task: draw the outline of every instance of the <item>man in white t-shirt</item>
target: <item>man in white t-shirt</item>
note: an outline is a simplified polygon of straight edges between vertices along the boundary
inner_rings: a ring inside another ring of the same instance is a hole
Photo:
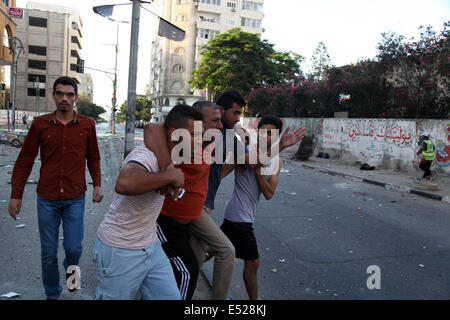
[[[257,272],[259,265],[259,255],[256,238],[254,233],[253,226],[256,214],[256,209],[262,193],[267,200],[271,199],[275,193],[282,164],[281,160],[277,155],[264,165],[254,169],[248,165],[237,165],[235,169],[235,184],[233,193],[231,199],[226,203],[224,214],[224,221],[220,228],[223,232],[230,240],[235,248],[236,258],[244,260],[243,278],[247,291],[248,295],[251,300],[258,300],[258,291]],[[258,145],[250,145],[250,152],[257,152],[262,154],[262,150],[266,149],[268,158],[272,156],[270,152],[273,144],[272,132],[278,131],[278,137],[282,130],[282,121],[277,117],[270,115],[264,115],[258,123]],[[266,144],[265,149],[261,144],[264,140]]]
[[[157,236],[156,222],[165,199],[158,190],[168,185],[178,188],[182,188],[184,184],[184,175],[181,169],[175,168],[173,162],[164,172],[159,169],[158,160],[152,151],[142,145],[137,147],[126,157],[116,183],[116,189],[110,207],[98,229],[93,253],[98,282],[96,299],[109,300],[113,299],[128,300],[135,300],[138,290],[144,300],[180,300],[180,294],[170,262],[162,248]],[[167,144],[170,152],[178,142],[169,140],[174,130],[182,128],[188,130],[193,135],[194,121],[202,121],[202,114],[187,105],[177,105],[169,112],[165,125],[168,139]]]

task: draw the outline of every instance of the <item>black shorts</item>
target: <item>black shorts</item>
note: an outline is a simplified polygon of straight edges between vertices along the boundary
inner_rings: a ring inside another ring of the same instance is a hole
[[[253,230],[253,224],[244,222],[235,222],[225,219],[220,228],[224,233],[230,240],[235,247],[236,257],[237,258],[245,260],[255,260],[259,258],[259,256],[256,239]]]

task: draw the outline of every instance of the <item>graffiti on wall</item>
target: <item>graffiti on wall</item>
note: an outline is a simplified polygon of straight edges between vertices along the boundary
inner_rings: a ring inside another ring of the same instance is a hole
[[[369,120],[365,123],[360,121],[350,121],[347,130],[348,138],[352,141],[357,141],[360,137],[364,137],[372,139],[376,141],[385,142],[389,144],[393,144],[399,147],[410,146],[415,137],[409,125],[404,126],[400,123],[396,123],[391,126],[385,121]]]
[[[436,150],[436,159],[435,161],[438,166],[442,168],[450,166],[450,123],[446,125],[448,126],[444,126],[444,139],[443,139],[439,141]]]
[[[306,127],[307,131],[318,132],[320,151],[325,152],[336,151],[337,156],[351,154],[360,161],[375,165],[380,165],[399,164],[404,168],[412,166],[418,147],[420,135],[425,131],[429,131],[436,148],[436,158],[435,163],[442,173],[450,174],[450,123],[446,120],[418,119],[413,120],[395,119],[346,119],[338,118],[316,119],[290,118],[283,118],[284,126],[296,127],[300,125]],[[253,118],[243,118],[243,127],[256,128],[259,119]]]

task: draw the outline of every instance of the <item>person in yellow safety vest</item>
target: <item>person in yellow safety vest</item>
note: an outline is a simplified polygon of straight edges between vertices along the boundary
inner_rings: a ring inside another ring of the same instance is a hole
[[[432,163],[435,158],[434,152],[435,148],[431,140],[430,139],[430,133],[428,132],[424,132],[422,136],[423,138],[423,143],[421,147],[417,153],[417,155],[422,155],[423,159],[419,165],[420,169],[424,171],[424,173],[423,178],[427,178],[429,179],[431,175],[430,167]]]

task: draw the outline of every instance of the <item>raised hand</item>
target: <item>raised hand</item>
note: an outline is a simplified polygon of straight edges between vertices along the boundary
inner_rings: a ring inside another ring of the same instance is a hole
[[[303,139],[306,134],[306,130],[302,125],[297,128],[291,133],[289,133],[289,132],[291,128],[289,125],[285,131],[285,132],[280,141],[280,151],[297,143]]]

